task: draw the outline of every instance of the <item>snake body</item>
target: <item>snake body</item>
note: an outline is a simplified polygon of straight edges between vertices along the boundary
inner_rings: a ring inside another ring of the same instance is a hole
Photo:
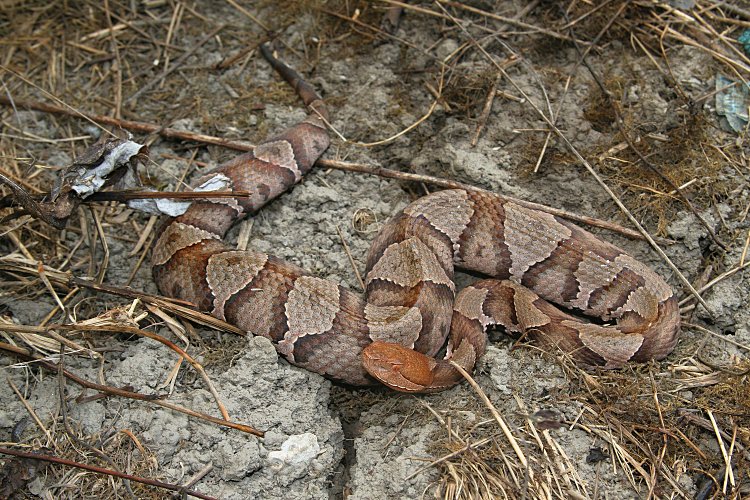
[[[440,391],[462,380],[452,361],[469,372],[486,349],[486,329],[496,325],[529,337],[544,348],[556,347],[583,364],[617,368],[629,361],[641,362],[665,357],[676,345],[680,322],[677,301],[669,285],[653,271],[618,248],[567,221],[487,192],[460,190],[439,191],[414,201],[388,221],[375,239],[367,256],[365,297],[271,255],[253,251],[235,251],[223,242],[224,235],[236,220],[254,212],[301,180],[328,146],[327,107],[312,87],[262,46],[263,55],[296,90],[311,111],[306,120],[259,144],[254,150],[219,166],[194,183],[221,182],[237,191],[248,191],[251,197],[210,199],[193,203],[185,214],[163,221],[152,255],[153,276],[163,294],[193,302],[197,307],[250,333],[267,337],[289,362],[350,385],[371,385],[377,380],[395,389],[410,392]],[[469,286],[456,295],[453,277],[456,267],[493,277]],[[587,322],[558,309],[551,302],[599,320]],[[435,359],[450,333],[445,359]]]

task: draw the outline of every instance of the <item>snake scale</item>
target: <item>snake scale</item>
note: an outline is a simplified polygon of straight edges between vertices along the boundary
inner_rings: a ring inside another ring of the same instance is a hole
[[[233,190],[250,192],[249,197],[207,199],[194,202],[184,215],[164,220],[152,253],[153,276],[163,294],[193,302],[197,307],[250,333],[267,337],[290,363],[351,385],[372,385],[376,379],[394,389],[409,392],[435,392],[453,386],[463,378],[450,361],[470,371],[487,346],[486,328],[498,326],[531,339],[543,348],[559,349],[583,365],[616,368],[629,361],[639,362],[664,358],[676,345],[680,322],[678,304],[670,287],[656,273],[615,246],[601,240],[572,223],[543,212],[529,209],[495,194],[480,191],[450,190],[435,192],[413,202],[388,221],[373,242],[367,257],[364,297],[273,256],[250,250],[237,252],[221,240],[235,221],[252,213],[300,181],[330,144],[326,126],[328,109],[312,87],[262,45],[261,53],[296,90],[311,111],[306,119],[202,176],[194,185],[220,181]],[[452,275],[458,268],[491,276],[456,293]],[[548,301],[597,319],[592,323],[562,311]],[[435,359],[450,333],[445,359]]]

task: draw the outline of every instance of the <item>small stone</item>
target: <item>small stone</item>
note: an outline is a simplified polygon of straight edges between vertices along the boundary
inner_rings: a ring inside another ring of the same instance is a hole
[[[273,461],[276,468],[282,468],[286,465],[292,465],[296,466],[309,463],[320,453],[320,447],[318,443],[317,436],[311,433],[305,433],[303,434],[290,436],[287,440],[282,443],[280,451],[271,451],[268,456],[271,461]]]

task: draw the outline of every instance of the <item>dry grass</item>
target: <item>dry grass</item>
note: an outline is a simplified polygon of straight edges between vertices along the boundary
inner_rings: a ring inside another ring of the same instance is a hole
[[[526,45],[530,61],[553,60],[559,50],[586,50],[589,58],[602,51],[615,51],[632,60],[648,58],[653,74],[642,71],[613,75],[595,73],[603,88],[592,83],[583,114],[607,140],[582,151],[635,215],[659,235],[689,201],[701,213],[719,213],[719,206],[728,205],[741,219],[724,221],[716,236],[728,249],[714,246],[704,254],[705,281],[734,268],[722,268],[726,255],[738,256],[747,240],[748,201],[740,196],[748,181],[746,136],[728,136],[704,116],[703,104],[714,96],[690,97],[673,72],[672,57],[687,46],[711,60],[707,75],[719,70],[741,81],[750,79],[750,61],[735,39],[750,23],[750,12],[739,5],[700,0],[689,14],[666,7],[666,2],[613,0],[602,3],[572,0],[568,3],[533,2],[536,25],[521,14],[508,23],[487,12],[445,1],[407,6],[409,16],[421,16],[438,32],[461,34],[459,51],[425,68],[407,67],[403,71],[445,74],[445,87],[440,97],[447,113],[482,129],[481,110],[503,67],[512,59],[504,40]],[[590,460],[625,477],[640,497],[686,498],[685,476],[691,479],[702,498],[747,498],[750,494],[750,381],[746,346],[738,346],[743,355],[713,367],[704,344],[689,340],[666,362],[615,372],[587,373],[553,354],[547,355],[566,377],[567,386],[556,394],[555,406],[580,409],[574,418],[535,412],[529,400],[515,398],[516,413],[498,418],[492,403],[469,402],[467,408],[483,416],[472,426],[459,425],[434,409],[423,410],[441,421],[447,437],[435,446],[435,463],[442,475],[436,487],[443,498],[599,498],[597,479],[582,477],[582,466],[571,461],[556,429],[576,429],[591,435],[602,451]],[[243,71],[231,72],[217,84],[210,76],[216,63],[235,68],[256,64],[247,49],[249,31],[260,40],[259,17],[246,19],[248,25],[220,25],[184,3],[147,1],[134,13],[126,2],[0,2],[0,92],[13,98],[60,102],[83,111],[163,124],[190,117],[206,134],[231,135],[229,128],[247,129],[252,119],[261,134],[266,130],[260,108],[236,114],[238,104],[292,102],[292,94],[282,83],[259,89]],[[52,295],[56,304],[32,332],[9,328],[1,339],[55,361],[62,339],[79,355],[98,356],[98,351],[116,346],[124,337],[79,335],[57,339],[43,328],[52,322],[80,324],[86,319],[100,319],[114,331],[166,321],[177,335],[189,336],[208,364],[224,364],[234,353],[231,343],[214,344],[192,336],[185,311],[139,301],[125,306],[103,294],[90,294],[68,279],[72,276],[104,277],[108,269],[108,240],[116,239],[131,252],[133,266],[127,273],[133,280],[146,255],[153,226],[119,206],[98,205],[82,210],[62,233],[24,217],[6,220],[0,229],[5,254],[0,259],[3,299],[27,302]],[[0,140],[0,172],[33,193],[45,193],[64,162],[93,140],[93,127],[84,121],[47,115],[46,124],[28,113],[3,107]],[[158,478],[159,471],[152,452],[142,447],[135,436],[122,433],[84,435],[80,429],[65,430],[65,415],[41,416],[28,447],[53,449],[57,455]],[[381,13],[394,2],[351,2],[347,3],[287,2],[275,19],[276,28],[291,25],[303,9],[329,40],[352,40],[341,56],[361,54],[361,42],[382,39],[408,50],[432,53],[418,41],[386,34],[378,25]],[[56,466],[47,469],[61,499],[86,490],[102,498],[123,496],[123,485],[107,477]],[[668,123],[648,123],[649,110],[628,101],[627,90],[654,74],[663,79],[674,118]],[[543,169],[559,161],[576,162],[574,155],[554,140],[553,131],[540,121],[539,129],[524,137],[522,156]],[[541,72],[536,81],[550,88],[550,108],[566,97],[563,83],[571,75]],[[497,95],[516,111],[535,113],[506,81]],[[307,37],[305,60],[315,64],[321,43]],[[190,52],[198,44],[221,56],[207,61]],[[158,497],[164,493],[132,487],[136,497]],[[128,98],[147,85],[152,90],[135,99]],[[271,4],[261,1],[256,9],[267,14]],[[48,137],[52,127],[63,132],[57,140]],[[477,46],[501,58],[487,60]],[[692,314],[694,306],[686,299],[684,313]],[[4,315],[2,322],[10,326],[15,320]],[[218,8],[233,11],[232,1]]]
[[[551,362],[557,362],[566,375],[568,386],[537,402],[543,409],[532,413],[521,395],[514,395],[516,410],[510,412],[512,437],[505,435],[490,411],[482,411],[480,404],[458,399],[439,415],[430,408],[446,431],[447,439],[433,448],[437,460],[430,465],[441,467],[443,475],[437,487],[448,498],[595,498],[605,479],[590,477],[590,470],[609,470],[626,478],[639,497],[673,497],[692,498],[684,480],[694,481],[696,490],[706,492],[705,498],[745,498],[750,480],[749,383],[750,364],[746,362],[731,367],[738,372],[712,368],[692,359],[660,369],[657,365],[639,367],[633,370],[592,374],[581,371],[563,358],[547,355]],[[585,465],[572,462],[566,450],[566,435],[575,430],[585,432],[594,438]],[[477,416],[472,426],[459,416],[467,412]],[[522,444],[523,461],[514,452],[513,442]],[[559,412],[564,409],[576,409],[573,419]],[[726,463],[732,463],[733,476],[725,475]],[[732,450],[726,457],[715,449]]]

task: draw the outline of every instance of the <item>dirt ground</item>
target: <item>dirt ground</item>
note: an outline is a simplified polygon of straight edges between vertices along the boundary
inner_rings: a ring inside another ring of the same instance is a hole
[[[203,328],[160,306],[65,283],[70,275],[157,295],[146,257],[154,221],[116,202],[84,204],[61,231],[26,216],[4,219],[0,231],[0,360],[6,380],[0,382],[0,450],[34,451],[177,485],[217,498],[741,498],[750,497],[750,360],[750,294],[747,281],[750,193],[745,133],[750,59],[737,39],[750,25],[750,12],[740,4],[704,1],[430,2],[407,4],[396,28],[387,16],[397,2],[178,2],[27,2],[0,0],[0,82],[3,96],[0,172],[33,193],[49,193],[56,175],[102,133],[95,125],[81,118],[30,109],[24,102],[44,102],[85,112],[251,143],[302,119],[307,112],[291,90],[268,66],[255,48],[272,32],[279,55],[302,73],[330,103],[333,142],[324,159],[422,175],[421,183],[319,165],[303,182],[243,225],[251,245],[357,291],[367,249],[382,222],[417,196],[438,188],[427,176],[471,184],[506,195],[633,227],[603,186],[607,186],[656,241],[674,268],[646,242],[614,231],[587,227],[659,271],[680,295],[684,324],[678,348],[665,360],[612,372],[581,370],[556,353],[546,353],[497,333],[474,375],[479,389],[466,383],[440,394],[414,397],[379,389],[352,389],[280,361],[269,340]],[[0,498],[169,498],[170,491],[64,465],[0,456]],[[147,183],[164,191],[183,188],[182,180],[237,154],[233,149],[133,131],[133,140],[149,145],[150,159],[140,172]],[[230,420],[263,430],[263,438],[156,404],[86,389],[12,353],[11,346],[34,351],[59,364],[59,342],[49,335],[63,335],[84,349],[64,355],[65,369],[92,382],[161,397],[164,401],[220,418],[216,398],[226,407]],[[136,327],[168,338],[202,363],[206,379],[164,344],[117,328]],[[83,323],[109,326],[70,332],[49,325]],[[737,114],[726,111],[725,95],[733,91]],[[698,304],[685,282],[697,289],[705,304]],[[477,278],[461,275],[462,286]]]

